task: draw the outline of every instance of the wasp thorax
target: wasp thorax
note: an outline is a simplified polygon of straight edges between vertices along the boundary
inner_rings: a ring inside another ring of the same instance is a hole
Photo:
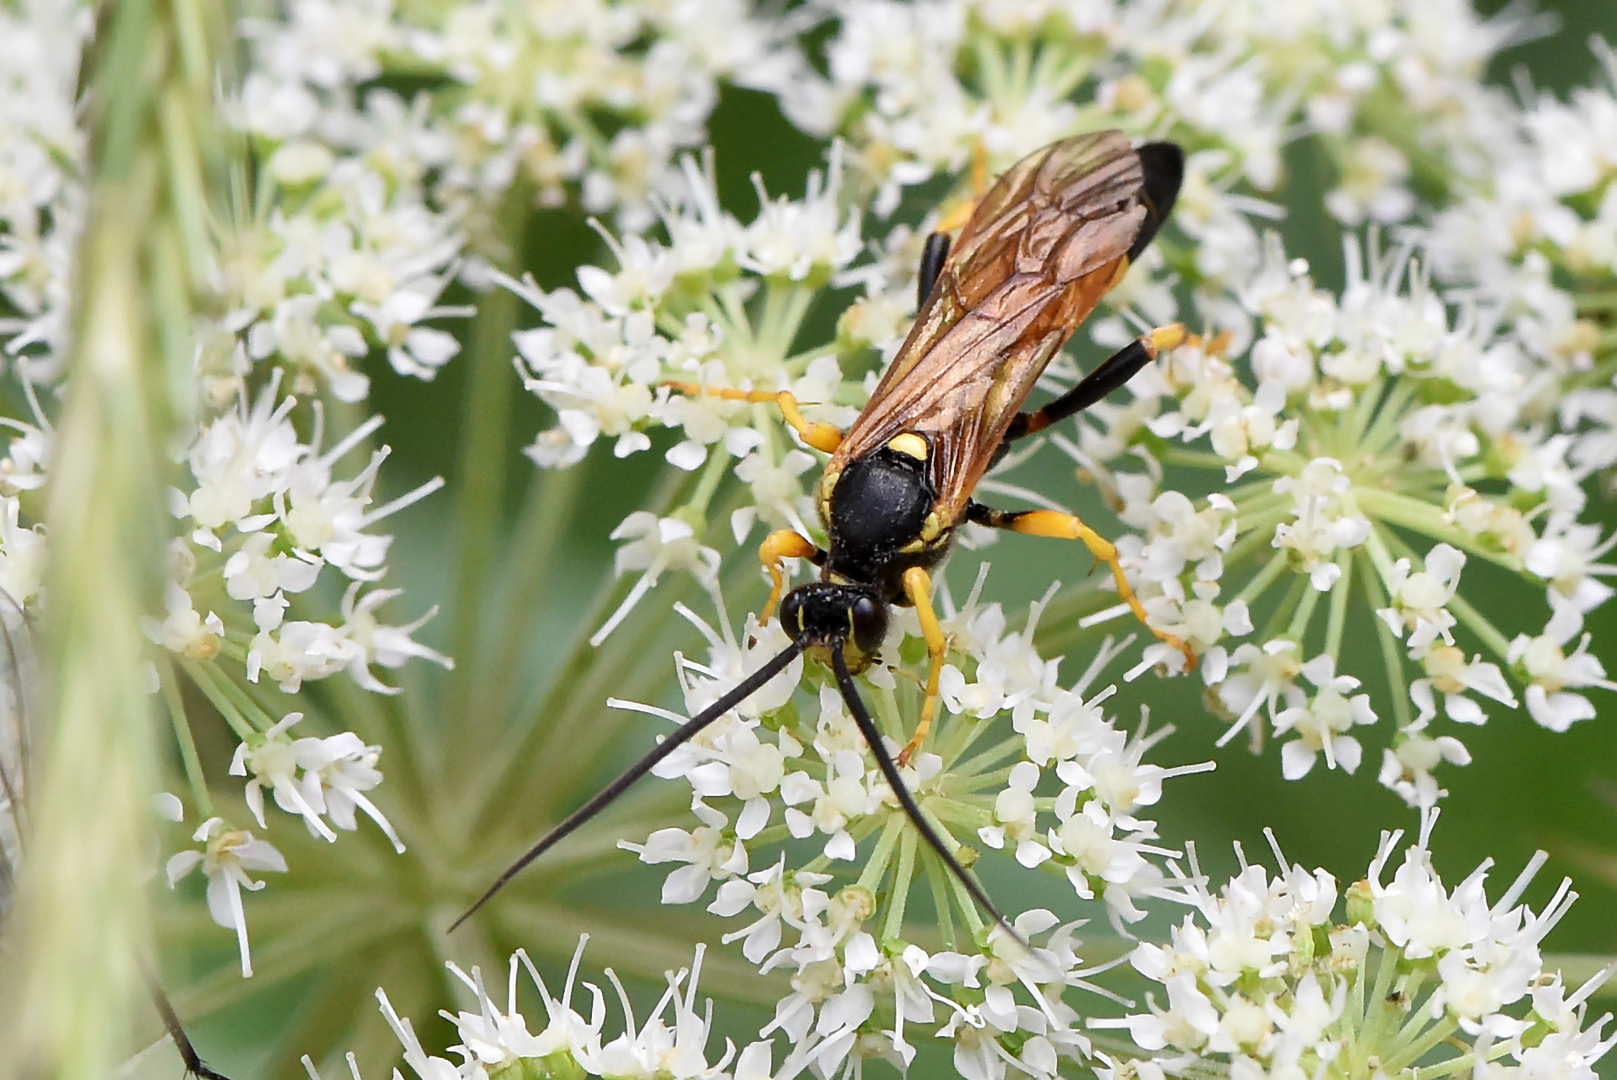
[[[800,586],[785,597],[779,610],[782,624],[795,640],[805,645],[823,645],[835,640],[850,642],[862,656],[873,656],[885,638],[887,629],[887,608],[874,590],[863,586],[822,582],[815,582]]]
[[[905,451],[885,447],[845,465],[831,493],[828,522],[833,570],[846,579],[874,584],[895,553],[917,540],[936,500],[927,462]]]

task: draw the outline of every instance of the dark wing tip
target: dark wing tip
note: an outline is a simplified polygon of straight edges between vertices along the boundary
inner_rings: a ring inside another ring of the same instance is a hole
[[[1131,262],[1137,258],[1150,242],[1172,209],[1183,180],[1184,168],[1184,152],[1177,144],[1164,142],[1142,144],[1137,150],[1143,173],[1142,201],[1147,209],[1146,219],[1129,252]]]

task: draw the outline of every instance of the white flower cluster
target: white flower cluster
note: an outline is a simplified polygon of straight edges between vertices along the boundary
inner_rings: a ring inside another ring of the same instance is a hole
[[[822,1075],[831,1075],[853,1055],[913,1059],[904,1025],[943,1023],[936,1034],[954,1041],[956,1065],[972,1080],[998,1080],[1009,1069],[1052,1076],[1059,1058],[1081,1060],[1089,1044],[1074,1028],[1077,1014],[1060,996],[1069,987],[1089,987],[1073,930],[1047,911],[1027,911],[1013,923],[1024,940],[1051,934],[1033,951],[983,918],[909,823],[834,687],[821,685],[816,703],[803,708],[792,699],[803,667],[798,659],[778,678],[656,766],[657,775],[690,783],[697,827],[659,829],[642,844],[622,842],[645,862],[678,864],[662,886],[664,903],[697,903],[718,883],[709,911],[745,922],[728,935],[761,970],[790,970],[794,992],[777,1004],[774,1024]],[[1058,661],[1041,659],[1031,644],[1041,607],[1035,605],[1023,632],[1009,632],[999,605],[978,606],[976,591],[958,611],[949,603],[943,624],[953,643],[943,675],[941,708],[926,748],[899,771],[921,806],[968,866],[976,857],[971,840],[1010,851],[1021,865],[1062,875],[1081,899],[1101,899],[1118,931],[1145,916],[1137,900],[1176,896],[1181,886],[1165,875],[1154,823],[1141,813],[1159,800],[1164,780],[1211,766],[1165,769],[1142,760],[1161,733],[1127,735],[1100,710],[1111,689],[1085,697],[1086,689],[1117,650],[1107,649],[1071,689],[1058,684]],[[710,639],[708,663],[682,662],[687,709],[698,712],[787,643],[779,624],[746,626],[747,647],[684,612]],[[895,756],[919,714],[920,692],[880,665],[865,674],[873,712]],[[945,950],[930,953],[906,938],[905,903],[925,877],[941,909]],[[921,636],[913,614],[898,615],[882,655],[908,655]],[[784,854],[760,859],[763,849],[790,839],[813,840],[816,854],[798,866]],[[838,864],[849,866],[847,884],[836,884]]]
[[[258,184],[275,195],[267,204],[237,213],[234,230],[222,237],[218,289],[225,314],[203,338],[203,385],[217,405],[228,403],[258,362],[270,361],[289,370],[293,393],[326,391],[343,402],[363,400],[370,380],[354,365],[374,349],[383,350],[397,373],[428,379],[460,349],[454,336],[426,324],[444,316],[469,314],[471,309],[440,306],[437,300],[458,268],[464,242],[458,214],[434,202],[427,184],[450,161],[451,141],[427,113],[428,97],[410,104],[384,88],[358,89],[383,73],[386,60],[408,49],[409,31],[395,22],[391,3],[298,0],[281,19],[246,18],[241,31],[252,44],[253,63],[226,111],[234,126],[251,138],[261,163]]]
[[[703,388],[793,392],[809,421],[845,426],[858,414],[846,401],[868,395],[868,387],[845,382],[835,342],[792,352],[812,299],[862,253],[859,213],[843,210],[841,154],[833,147],[828,172],[811,176],[804,199],[769,198],[760,188],[760,214],[745,226],[719,207],[713,172],[685,159],[681,194],[658,205],[671,242],[608,237],[619,263],[615,271],[583,266],[577,276],[585,297],[567,288],[546,292],[529,281],[501,280],[540,313],[543,325],[514,333],[517,369],[528,389],[556,411],[557,425],[540,433],[526,453],[541,468],[572,466],[598,441],[610,438],[618,458],[652,447],[646,428],[669,428],[679,436],[664,458],[679,470],[703,473],[690,501],[660,520],[639,511],[622,522],[612,539],[626,542],[617,557],[618,572],[644,572],[619,610],[595,636],[597,643],[623,619],[665,569],[686,569],[711,582],[718,554],[701,543],[711,498],[729,470],[747,485],[750,498],[730,516],[730,530],[739,544],[760,524],[808,531],[816,517],[808,491],[816,459],[786,436],[774,407],[672,389],[669,380]]]
[[[87,147],[79,121],[77,98],[81,49],[92,33],[95,12],[88,6],[37,0],[0,10],[0,345],[25,383],[51,383],[60,375],[69,335],[69,293],[73,276],[74,253],[87,209],[83,173]]]
[[[1566,453],[1573,467],[1604,470],[1617,460],[1609,364],[1594,368],[1595,352],[1609,349],[1610,308],[1597,302],[1580,305],[1578,292],[1608,292],[1617,276],[1617,197],[1611,139],[1617,130],[1617,58],[1608,44],[1596,38],[1591,44],[1605,74],[1605,84],[1579,88],[1564,102],[1545,92],[1523,104],[1501,100],[1486,114],[1467,158],[1468,168],[1453,179],[1454,201],[1437,212],[1428,236],[1438,272],[1467,288],[1511,325],[1522,345],[1542,368],[1531,406],[1547,415],[1560,411],[1562,424],[1573,434],[1586,425]],[[1571,377],[1575,390],[1559,382]]]
[[[1414,805],[1430,805],[1442,794],[1431,772],[1439,762],[1468,760],[1458,739],[1429,730],[1439,714],[1465,725],[1487,720],[1478,698],[1518,707],[1504,664],[1522,686],[1531,717],[1555,731],[1595,714],[1586,690],[1613,687],[1582,634],[1582,617],[1608,597],[1599,528],[1581,520],[1587,505],[1582,473],[1564,460],[1570,442],[1543,429],[1530,390],[1541,374],[1515,334],[1472,304],[1450,307],[1433,291],[1410,249],[1347,246],[1350,284],[1340,299],[1315,287],[1301,261],[1289,262],[1272,236],[1263,263],[1240,297],[1261,332],[1242,366],[1227,358],[1229,340],[1193,341],[1129,384],[1127,404],[1099,404],[1083,417],[1077,441],[1057,440],[1116,499],[1122,520],[1139,531],[1118,544],[1154,624],[1178,634],[1203,654],[1202,672],[1234,733],[1293,735],[1281,753],[1286,776],[1300,777],[1322,753],[1328,765],[1354,771],[1363,755],[1352,729],[1378,720],[1357,676],[1338,670],[1349,600],[1356,589],[1378,614],[1398,731],[1380,778]],[[1481,559],[1545,590],[1544,630],[1512,638],[1460,593],[1461,574],[1469,559]],[[1224,482],[1200,500],[1161,486],[1165,467],[1216,469]],[[1253,633],[1255,616],[1272,627],[1266,640],[1225,643]],[[1466,652],[1457,631],[1481,643],[1492,657]],[[1435,541],[1423,552],[1410,546],[1409,533]],[[1399,651],[1418,671],[1412,681],[1395,659]],[[1530,494],[1538,505],[1525,508],[1507,492]],[[1148,647],[1147,659],[1167,659],[1165,646]]]
[[[612,437],[618,458],[651,447],[644,426],[674,428],[683,438],[665,457],[678,468],[694,472],[718,449],[721,460],[746,459],[762,449],[766,471],[749,480],[763,495],[753,512],[771,521],[790,520],[801,507],[802,490],[793,480],[809,462],[785,460],[778,417],[739,401],[669,391],[665,381],[682,380],[706,387],[791,391],[807,405],[807,419],[846,424],[857,411],[831,405],[843,380],[830,344],[795,356],[789,351],[810,298],[862,252],[859,214],[843,210],[840,153],[833,149],[828,175],[811,177],[804,200],[764,199],[758,217],[745,226],[719,207],[713,175],[686,159],[679,198],[660,204],[670,243],[631,237],[611,241],[619,266],[615,271],[584,266],[577,275],[587,299],[566,288],[547,293],[530,284],[506,280],[544,319],[544,326],[515,333],[517,365],[528,389],[557,411],[558,426],[541,433],[527,453],[541,467],[572,465],[601,437]],[[756,319],[745,305],[762,286],[769,310]]]
[[[348,731],[328,738],[290,738],[288,730],[303,719],[303,712],[291,712],[262,733],[249,731],[231,759],[230,775],[251,777],[245,788],[245,803],[262,830],[270,827],[265,815],[264,790],[268,787],[281,810],[300,817],[310,833],[333,843],[338,838],[331,825],[348,832],[357,829],[356,811],[365,813],[384,833],[398,854],[406,850],[390,822],[365,794],[384,779],[377,767],[381,750]],[[253,975],[242,890],[260,891],[267,883],[249,878],[248,871],[287,872],[288,866],[283,854],[270,842],[231,825],[224,817],[210,817],[193,833],[192,840],[203,845],[203,850],[185,849],[167,859],[166,876],[171,889],[196,869],[203,869],[210,914],[216,923],[237,933],[243,978]],[[157,796],[158,814],[172,821],[183,821],[183,803],[170,793]]]
[[[1542,32],[1542,24],[1511,11],[1482,21],[1467,3],[1401,0],[1373,6],[1343,5],[1330,0],[1269,0],[1210,8],[1198,0],[1011,5],[980,0],[933,0],[920,4],[840,0],[815,6],[821,18],[779,97],[784,113],[807,132],[844,135],[853,146],[852,161],[882,217],[898,205],[902,190],[942,172],[958,172],[978,153],[998,168],[1051,141],[1076,131],[1116,127],[1145,136],[1174,138],[1193,149],[1175,217],[1195,246],[1173,256],[1174,267],[1195,285],[1198,308],[1209,323],[1226,323],[1227,296],[1254,270],[1261,248],[1248,216],[1276,217],[1279,207],[1231,190],[1239,184],[1266,193],[1280,185],[1285,145],[1310,135],[1336,165],[1339,185],[1325,197],[1328,209],[1346,224],[1403,221],[1413,210],[1411,155],[1417,150],[1469,148],[1491,94],[1478,82],[1489,60],[1499,49]],[[1172,318],[1172,296],[1141,272],[1122,291],[1158,323]]]
[[[485,1080],[514,1068],[524,1075],[600,1077],[610,1080],[786,1080],[801,1073],[807,1062],[799,1055],[789,1056],[778,1069],[772,1067],[773,1045],[764,1038],[737,1052],[732,1042],[716,1053],[707,1048],[713,1023],[711,999],[699,1009],[697,990],[704,950],[698,945],[691,968],[667,973],[668,988],[641,1026],[620,981],[610,968],[605,971],[623,1011],[624,1031],[613,1038],[606,1035],[607,1010],[600,987],[577,978],[588,935],[580,938],[559,999],[552,994],[524,950],[511,956],[504,1010],[494,1002],[477,967],[469,975],[451,961],[448,971],[476,997],[476,1009],[440,1013],[455,1026],[459,1041],[448,1050],[462,1059],[458,1062],[427,1053],[408,1018],[399,1016],[383,989],[376,990],[382,1013],[402,1045],[404,1060],[421,1080]],[[524,968],[539,993],[547,1018],[544,1027],[534,1033],[518,1007],[518,974]],[[312,1080],[321,1080],[313,1061],[302,1059]],[[589,1017],[582,1013],[581,990],[589,991]],[[347,1057],[353,1080],[361,1079],[352,1053]]]
[[[706,122],[718,100],[719,80],[756,88],[776,88],[790,69],[777,41],[785,33],[782,21],[761,16],[745,0],[706,0],[702,3],[643,4],[614,0],[554,0],[517,6],[476,0],[444,9],[437,25],[413,25],[401,32],[412,54],[453,83],[440,95],[446,106],[440,128],[449,138],[450,154],[437,187],[445,205],[467,204],[483,246],[503,246],[496,221],[480,220],[515,182],[529,187],[541,205],[559,205],[573,197],[591,214],[613,213],[621,228],[636,233],[655,223],[654,202],[672,191],[675,154],[703,143]]]
[[[370,671],[373,664],[393,669],[418,656],[452,667],[449,659],[409,638],[434,612],[402,627],[378,622],[375,609],[399,591],[364,587],[382,579],[391,536],[368,531],[377,523],[442,486],[436,479],[385,505],[372,507],[371,490],[387,448],[374,451],[368,464],[350,479],[335,478],[336,465],[381,425],[380,417],[368,421],[328,450],[321,450],[320,409],[314,409],[315,433],[309,444],[302,443],[291,417],[297,399],[277,396],[278,378],[249,407],[245,400],[201,429],[186,455],[193,486],[171,492],[171,511],[187,531],[172,543],[166,617],[144,622],[149,639],[192,662],[222,657],[242,664],[249,682],[266,675],[286,693],[295,693],[305,681],[346,673],[365,689],[394,693]],[[287,619],[292,597],[311,588],[328,565],[351,581],[341,603],[341,625],[308,619]]]
[[[1089,1024],[1095,1028],[1124,1028],[1146,1055],[1136,1059],[1110,1059],[1102,1078],[1160,1080],[1193,1064],[1224,1063],[1233,1077],[1307,1076],[1325,1079],[1361,1075],[1371,1062],[1379,1075],[1466,1076],[1491,1080],[1547,1076],[1595,1080],[1595,1065],[1617,1042],[1617,1035],[1601,1038],[1610,1014],[1586,1023],[1586,1000],[1614,971],[1610,966],[1570,994],[1558,972],[1545,972],[1539,945],[1576,897],[1565,880],[1543,910],[1535,913],[1519,900],[1544,859],[1542,852],[1492,905],[1484,890],[1488,861],[1452,890],[1446,890],[1431,864],[1427,837],[1436,814],[1426,814],[1420,841],[1410,847],[1389,882],[1382,879],[1402,833],[1385,834],[1365,879],[1346,890],[1344,919],[1337,921],[1338,885],[1329,873],[1287,866],[1276,845],[1277,875],[1248,864],[1215,895],[1196,871],[1184,882],[1195,909],[1161,946],[1143,942],[1130,957],[1136,970],[1163,989],[1167,1001],[1149,997],[1149,1011]]]

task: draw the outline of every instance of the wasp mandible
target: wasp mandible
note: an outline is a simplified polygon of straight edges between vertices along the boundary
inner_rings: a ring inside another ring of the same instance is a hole
[[[1179,146],[1160,142],[1134,147],[1124,133],[1114,130],[1063,139],[1026,157],[1006,172],[976,205],[957,242],[938,231],[927,238],[919,275],[920,309],[913,328],[854,424],[846,431],[806,420],[792,394],[672,384],[675,391],[776,404],[804,444],[830,455],[814,494],[828,539],[825,550],[791,529],[771,533],[758,550],[773,585],[761,621],[778,614],[792,643],[711,705],[684,724],[524,853],[455,923],[464,922],[518,872],[611,803],[659,762],[774,678],[799,654],[807,652],[832,670],[841,695],[896,799],[920,835],[983,909],[1004,926],[1005,918],[921,809],[898,770],[924,742],[933,718],[947,642],[931,603],[931,573],[946,557],[962,522],[1079,541],[1110,567],[1121,597],[1144,623],[1146,612],[1124,576],[1115,547],[1075,516],[1048,510],[1005,511],[987,507],[971,498],[979,481],[1013,442],[1093,405],[1186,336],[1177,324],[1140,336],[1043,408],[1024,413],[1022,407],[1051,359],[1151,241],[1171,209],[1182,181],[1184,158]],[[929,670],[922,715],[910,742],[896,757],[888,752],[853,679],[876,660],[894,605],[915,608],[928,649]],[[785,592],[787,558],[807,559],[820,569],[820,579]],[[1194,665],[1195,656],[1183,641],[1153,629]]]

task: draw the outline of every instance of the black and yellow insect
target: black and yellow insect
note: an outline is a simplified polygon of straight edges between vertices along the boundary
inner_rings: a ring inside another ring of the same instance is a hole
[[[792,644],[709,707],[696,715],[541,839],[499,878],[455,925],[469,917],[520,870],[595,815],[655,765],[779,674],[797,655],[806,651],[829,666],[851,714],[910,821],[978,903],[1000,923],[1006,920],[925,816],[898,769],[924,741],[934,714],[946,641],[930,602],[931,572],[949,553],[958,526],[967,521],[1028,534],[1078,540],[1111,568],[1121,595],[1143,622],[1146,613],[1126,581],[1113,546],[1074,516],[1047,510],[1001,511],[972,500],[975,486],[1010,443],[1091,406],[1185,336],[1177,325],[1144,335],[1099,365],[1068,392],[1034,412],[1021,411],[1046,365],[1152,239],[1173,206],[1183,175],[1183,151],[1168,142],[1133,147],[1122,131],[1109,131],[1057,141],[1017,163],[982,197],[953,247],[946,232],[929,236],[920,270],[920,309],[915,326],[849,431],[806,421],[792,395],[673,384],[677,391],[776,403],[805,444],[831,455],[815,491],[828,542],[825,551],[790,529],[770,534],[758,552],[773,582],[763,621],[778,611]],[[916,608],[929,652],[930,669],[922,715],[913,737],[896,759],[888,753],[852,678],[876,660],[893,604]],[[820,568],[820,579],[784,594],[786,558],[805,558]],[[1194,663],[1194,657],[1180,640],[1157,631]]]

